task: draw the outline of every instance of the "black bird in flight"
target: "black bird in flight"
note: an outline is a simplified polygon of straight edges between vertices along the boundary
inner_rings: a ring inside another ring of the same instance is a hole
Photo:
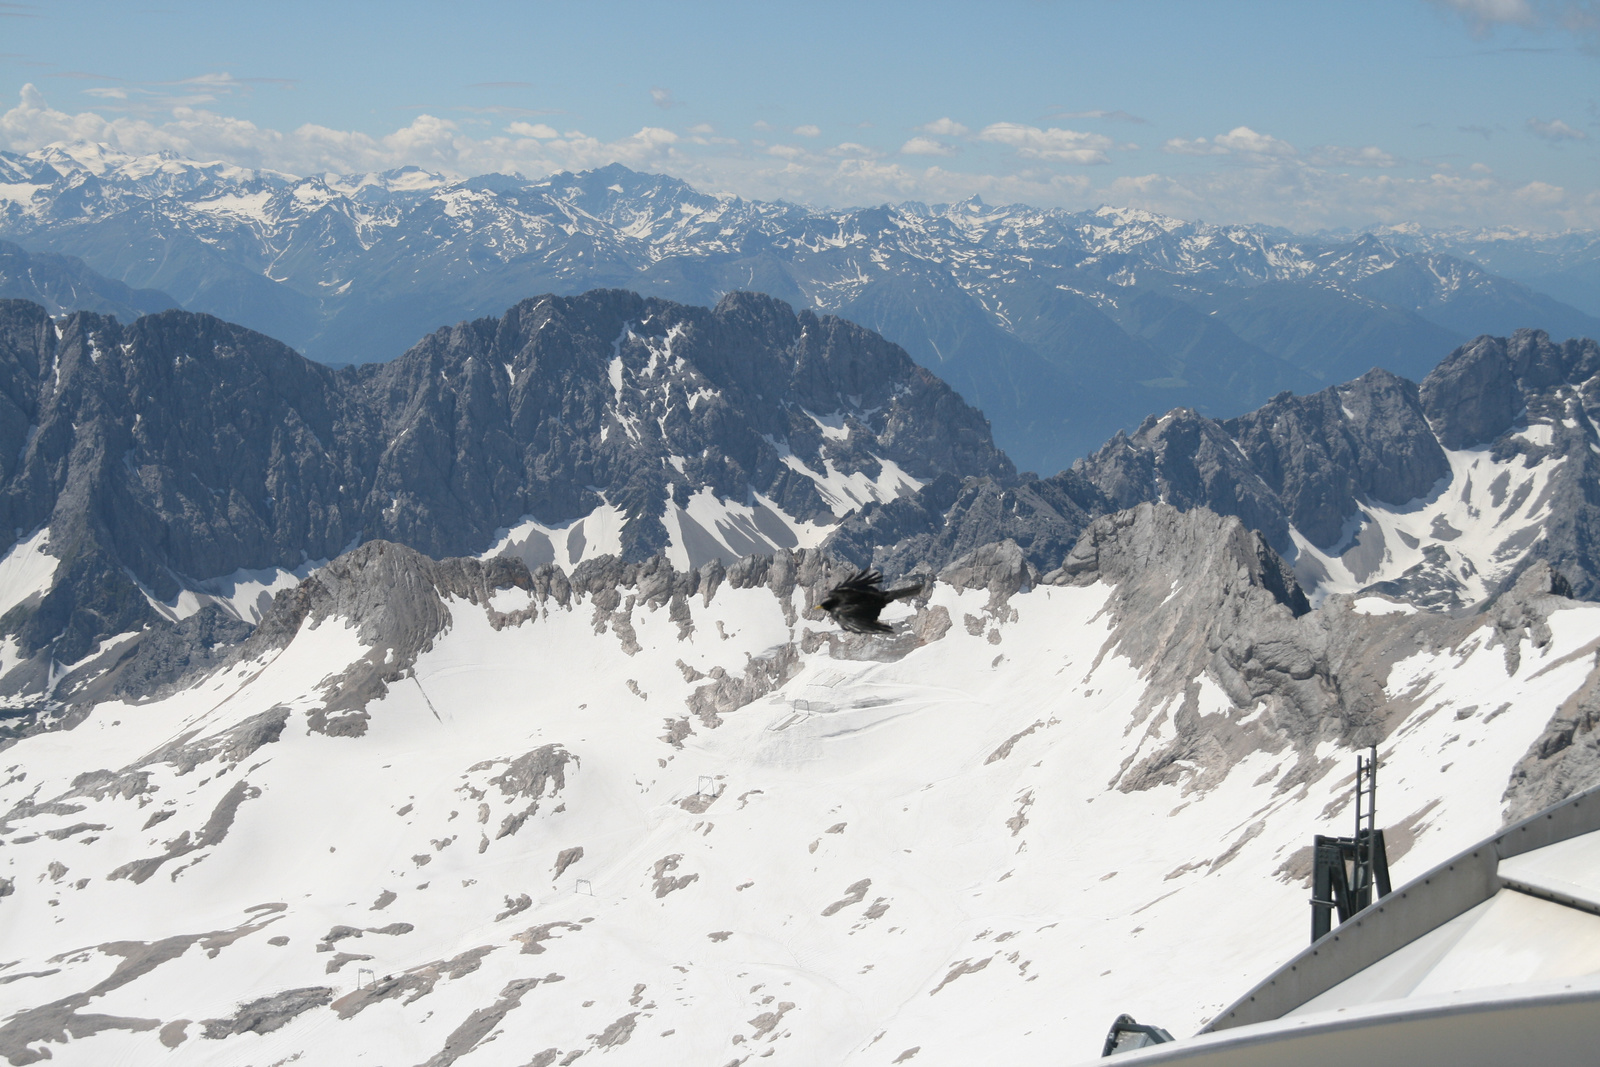
[[[878,570],[860,571],[834,588],[816,608],[828,612],[844,630],[857,633],[893,633],[891,627],[879,621],[878,617],[882,609],[893,601],[918,594],[924,588],[921,583],[887,591],[881,588],[882,576]]]

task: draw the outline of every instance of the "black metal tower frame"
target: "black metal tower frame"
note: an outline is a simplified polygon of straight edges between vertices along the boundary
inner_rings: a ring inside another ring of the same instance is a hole
[[[1391,891],[1384,834],[1375,824],[1378,758],[1375,744],[1366,758],[1358,755],[1355,782],[1355,833],[1353,837],[1314,836],[1313,854],[1312,942],[1330,933],[1334,911],[1342,923],[1373,902],[1375,889],[1379,899]]]

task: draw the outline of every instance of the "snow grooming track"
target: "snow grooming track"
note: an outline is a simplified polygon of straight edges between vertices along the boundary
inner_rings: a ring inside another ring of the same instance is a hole
[[[1234,520],[1149,506],[1101,521],[1061,572],[1039,577],[1005,544],[949,569],[927,597],[889,608],[894,638],[841,636],[807,608],[837,576],[814,550],[686,573],[598,559],[572,574],[506,564],[497,588],[486,563],[430,560],[395,546],[363,546],[280,599],[240,658],[179,692],[145,705],[99,704],[76,729],[26,737],[0,753],[0,1054],[55,1063],[549,1066],[600,1050],[611,1064],[848,1063],[966,1064],[1093,1056],[1109,1020],[1122,1010],[1186,1033],[1304,942],[1307,907],[1297,857],[1314,832],[1343,832],[1351,753],[1374,734],[1384,761],[1381,806],[1398,878],[1423,869],[1498,826],[1507,779],[1559,706],[1589,680],[1600,609],[1520,586],[1516,607],[1471,618],[1357,612],[1343,596],[1298,619],[1251,575],[1249,534]],[[1329,706],[1320,724],[1295,718],[1314,701],[1334,634],[1361,654],[1382,707]],[[1284,647],[1311,664],[1237,702],[1239,679],[1269,678]],[[1236,618],[1248,650],[1188,626],[1189,618]]]

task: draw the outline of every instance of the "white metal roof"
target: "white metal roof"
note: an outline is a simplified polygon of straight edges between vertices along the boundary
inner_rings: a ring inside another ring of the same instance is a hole
[[[1525,1062],[1556,1065],[1600,1063],[1600,855],[1600,788],[1595,788],[1510,827],[1401,887],[1320,939],[1223,1012],[1196,1037],[1116,1056],[1117,1064],[1186,1064],[1225,1067],[1293,1063],[1300,1067],[1341,1066],[1353,1061],[1405,1063],[1409,1067],[1464,1067]]]

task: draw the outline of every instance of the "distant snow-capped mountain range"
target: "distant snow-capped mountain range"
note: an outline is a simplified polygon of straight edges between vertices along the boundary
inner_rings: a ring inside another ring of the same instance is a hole
[[[58,144],[27,155],[0,154],[0,235],[30,251],[72,255],[113,280],[268,333],[326,363],[388,361],[438,326],[503,310],[528,296],[618,286],[691,304],[711,305],[725,292],[750,288],[859,322],[900,344],[990,417],[998,443],[1022,466],[1053,472],[1150,413],[1182,404],[1214,416],[1239,415],[1284,389],[1306,393],[1377,366],[1418,379],[1451,347],[1477,334],[1541,327],[1557,338],[1600,335],[1600,298],[1581,301],[1600,256],[1595,235],[1436,234],[1397,228],[1380,234],[1297,236],[1265,227],[1205,225],[1118,207],[1078,212],[967,202],[828,210],[705,194],[676,179],[614,166],[535,180],[496,174],[457,180],[411,168],[377,174],[301,176],[165,157],[127,156],[98,144]],[[0,279],[0,294],[40,298],[12,277]],[[1511,278],[1528,278],[1581,304],[1564,303]]]

